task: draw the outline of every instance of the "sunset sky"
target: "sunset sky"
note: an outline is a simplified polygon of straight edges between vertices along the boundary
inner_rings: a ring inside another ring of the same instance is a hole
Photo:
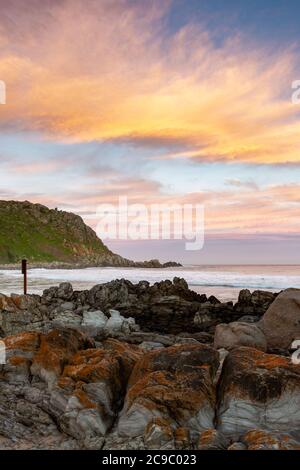
[[[30,200],[80,214],[89,225],[95,227],[97,206],[102,203],[115,203],[119,196],[128,195],[129,203],[202,203],[205,207],[205,248],[198,252],[186,252],[182,241],[113,241],[106,244],[121,254],[134,259],[159,258],[164,261],[170,259],[188,263],[300,263],[300,106],[292,103],[292,82],[300,79],[300,2],[296,0],[45,0],[0,0],[0,78],[7,86],[7,105],[0,105],[0,199]]]

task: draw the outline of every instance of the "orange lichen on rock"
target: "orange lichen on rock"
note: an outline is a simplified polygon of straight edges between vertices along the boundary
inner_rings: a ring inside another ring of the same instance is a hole
[[[81,404],[84,409],[95,409],[97,408],[97,404],[89,398],[87,394],[80,388],[77,388],[74,393],[74,396],[79,400]]]
[[[247,432],[243,437],[243,441],[247,446],[248,450],[300,450],[300,444],[293,440],[290,435],[285,435],[281,434],[268,432],[258,429]]]
[[[189,429],[185,427],[179,427],[177,428],[176,428],[174,433],[175,445],[176,449],[184,449],[189,448],[190,444],[190,436]]]
[[[9,359],[9,363],[13,366],[17,366],[30,365],[30,361],[27,359],[23,357],[18,356],[14,356]]]
[[[89,349],[87,350],[78,352],[73,356],[68,365],[66,365],[63,372],[63,376],[69,377],[76,381],[82,381],[87,383],[94,382],[98,382],[102,380],[108,380],[112,378],[113,375],[116,378],[119,370],[117,362],[112,355],[107,353],[101,349]]]
[[[119,424],[119,432],[123,435],[130,433],[142,433],[153,416],[157,416],[167,420],[170,419],[175,427],[185,427],[189,422],[195,430],[207,425],[207,421],[212,424],[216,399],[216,394],[213,379],[219,363],[218,358],[218,353],[210,347],[199,343],[200,344],[190,344],[176,345],[168,348],[156,350],[144,355],[137,363],[130,378],[124,409]],[[142,416],[140,424],[131,429],[131,422],[136,414]]]
[[[26,332],[20,333],[15,335],[4,338],[4,342],[7,350],[19,350],[31,352],[37,351],[40,343],[40,334],[36,332]]]
[[[91,341],[83,334],[76,330],[65,329],[63,330],[54,330],[47,334],[41,335],[41,340],[40,347],[34,358],[33,363],[34,368],[38,366],[48,370],[53,371],[58,375],[60,375],[64,366],[79,349],[87,347],[91,345]]]
[[[225,394],[243,399],[249,398],[259,402],[265,402],[280,397],[283,391],[292,386],[300,387],[300,365],[293,364],[289,358],[271,354],[267,354],[252,348],[241,347],[233,350],[229,353],[224,362],[220,385],[221,395]]]

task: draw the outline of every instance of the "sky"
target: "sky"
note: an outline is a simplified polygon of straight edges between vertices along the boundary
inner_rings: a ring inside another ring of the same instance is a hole
[[[80,214],[91,227],[97,227],[97,209],[102,204],[117,204],[120,196],[128,196],[128,204],[203,205],[205,213],[205,242],[202,250],[186,251],[184,240],[104,240],[108,246],[128,258],[172,260],[194,264],[300,264],[300,105],[292,102],[292,83],[300,78],[300,2],[296,0],[118,0],[10,0],[0,0],[0,79],[6,83],[6,105],[0,105],[0,199],[28,200]]]

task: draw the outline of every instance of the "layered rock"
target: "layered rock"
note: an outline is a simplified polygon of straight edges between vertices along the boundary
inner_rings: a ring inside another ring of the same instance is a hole
[[[286,433],[292,432],[296,438],[300,440],[300,366],[293,365],[289,358],[264,353],[253,348],[241,347],[233,350],[228,354],[225,360],[218,390],[219,402],[217,414],[217,428],[222,432],[228,435],[238,437],[248,431],[258,428],[267,431]]]
[[[169,425],[172,430],[181,427],[187,427],[192,435],[198,435],[200,431],[212,427],[213,425],[216,394],[213,382],[219,364],[217,352],[208,346],[199,344],[173,346],[146,354],[136,365],[130,378],[128,390],[126,396],[124,407],[121,413],[118,425],[118,431],[121,436],[138,436],[150,432],[148,427],[152,421],[158,418]]]
[[[96,342],[78,330],[69,328],[49,331],[48,333],[28,332],[5,338],[6,352],[6,363],[0,366],[0,448],[23,449],[27,448],[98,449],[212,449],[247,450],[268,449],[299,449],[300,437],[300,366],[293,365],[289,358],[268,354],[253,348],[239,347],[228,352],[224,350],[217,351],[205,344],[200,344],[193,338],[180,337],[188,343],[171,346],[156,343],[150,350],[141,343],[139,347],[111,338]],[[140,332],[131,335],[144,335]]]
[[[141,357],[141,349],[113,340],[105,340],[101,348],[96,348],[93,342],[80,332],[73,330],[53,330],[49,334],[27,333],[5,338],[7,353],[7,361],[0,370],[0,447],[27,448],[77,448],[81,447],[90,448],[99,445],[102,437],[113,423],[119,408],[122,405],[128,379],[135,362]]]
[[[289,348],[294,340],[300,340],[300,289],[287,289],[278,295],[276,299],[269,308],[263,317],[260,323],[260,326],[266,336],[269,348]]]
[[[248,432],[243,436],[242,440],[248,450],[255,450],[253,451],[262,450],[300,450],[300,443],[295,440],[289,435],[280,433],[263,431],[259,429],[255,429]]]

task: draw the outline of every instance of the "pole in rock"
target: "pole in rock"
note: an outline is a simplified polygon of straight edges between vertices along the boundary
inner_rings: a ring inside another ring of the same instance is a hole
[[[24,259],[22,261],[22,273],[24,277],[24,295],[27,295],[27,261],[28,260]]]

